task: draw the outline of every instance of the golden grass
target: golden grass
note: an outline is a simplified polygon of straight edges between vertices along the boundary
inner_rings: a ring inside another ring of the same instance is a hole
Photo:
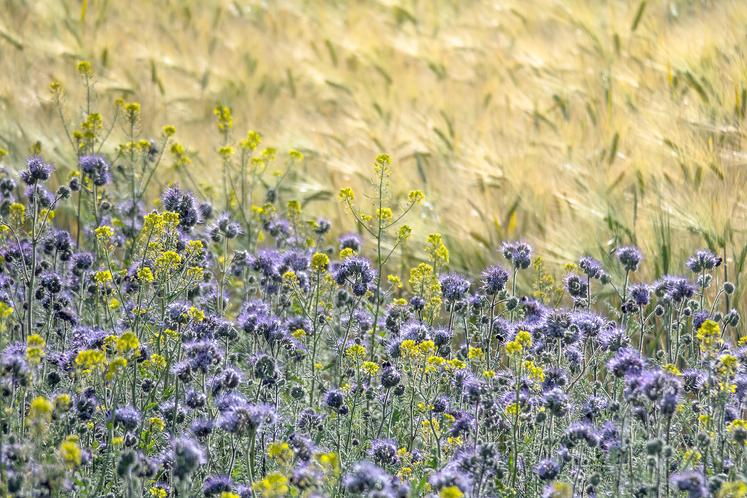
[[[647,252],[650,272],[666,270],[666,250],[672,251],[670,271],[681,272],[684,254],[708,243],[738,265],[746,242],[745,157],[742,145],[747,75],[743,46],[747,32],[747,4],[740,1],[674,0],[663,2],[565,0],[337,1],[234,2],[217,0],[152,2],[22,2],[5,0],[0,16],[0,143],[19,161],[35,139],[62,162],[69,155],[46,88],[53,76],[75,89],[74,61],[85,58],[94,62],[100,109],[106,113],[117,96],[143,102],[145,130],[156,132],[163,123],[176,124],[178,140],[201,154],[194,174],[205,180],[219,177],[212,109],[218,101],[232,106],[238,136],[243,128],[260,130],[271,145],[302,148],[308,159],[294,186],[304,198],[324,199],[342,185],[360,186],[376,154],[385,150],[395,158],[397,189],[423,188],[429,200],[418,223],[420,234],[437,229],[447,235],[457,265],[473,268],[492,258],[498,240],[525,237],[556,262],[574,261],[582,252],[601,256],[619,243],[635,242]],[[315,202],[309,207],[337,219],[343,214],[335,203]],[[81,102],[71,90],[68,102]]]

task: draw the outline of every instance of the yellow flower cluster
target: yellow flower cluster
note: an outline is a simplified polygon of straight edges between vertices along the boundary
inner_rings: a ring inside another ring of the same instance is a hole
[[[107,270],[103,270],[95,273],[94,278],[95,282],[101,287],[105,286],[109,283],[113,281],[113,277],[111,271]]]
[[[95,229],[95,234],[97,239],[101,241],[108,241],[113,237],[114,233],[112,227],[105,225],[99,227]]]
[[[284,441],[277,441],[269,444],[267,451],[268,456],[274,460],[282,464],[288,463],[292,460],[293,456],[293,452],[290,447],[288,443]]]
[[[354,344],[347,348],[345,352],[345,356],[349,359],[356,360],[364,359],[366,351],[364,346],[359,344]]]
[[[543,382],[545,377],[544,375],[544,371],[542,367],[538,366],[532,361],[525,361],[523,365],[528,373],[530,378],[538,381]]]
[[[156,258],[155,263],[157,273],[168,273],[177,270],[180,266],[182,262],[182,258],[177,252],[173,251],[164,251]]]
[[[508,342],[505,347],[506,351],[509,355],[515,355],[521,353],[525,349],[530,348],[532,344],[532,340],[531,335],[528,331],[520,330],[517,334],[514,340]]]
[[[324,253],[320,252],[316,252],[311,259],[311,265],[312,269],[316,271],[321,273],[326,271],[329,265],[329,257]]]
[[[340,200],[344,202],[348,202],[348,203],[353,201],[355,197],[353,190],[349,187],[345,187],[340,190],[338,196]]]
[[[449,261],[449,250],[445,245],[441,234],[437,233],[428,235],[426,251],[436,267],[446,265]]]
[[[256,482],[252,485],[253,490],[260,496],[264,498],[278,498],[287,496],[290,490],[287,477],[286,477],[278,472],[270,472],[265,478],[260,481]]]
[[[373,376],[377,374],[380,369],[379,365],[373,362],[369,361],[365,361],[362,365],[362,370],[367,374],[370,376]]]
[[[82,461],[82,452],[78,442],[78,436],[68,436],[60,445],[59,449],[62,460],[68,468],[75,468],[81,465]]]
[[[30,363],[33,364],[38,365],[45,355],[46,342],[45,342],[44,338],[37,334],[33,334],[27,338],[26,355]]]
[[[402,342],[400,346],[400,353],[403,359],[414,359],[433,354],[436,349],[434,342],[431,340],[425,340],[417,343],[413,340],[409,339]]]
[[[705,352],[712,349],[721,342],[721,332],[718,323],[712,320],[705,320],[698,329],[696,336],[699,341],[701,350]]]
[[[420,263],[419,265],[411,269],[408,283],[414,292],[425,300],[424,312],[428,314],[440,307],[442,303],[442,295],[440,282],[437,275],[432,266],[426,263]]]

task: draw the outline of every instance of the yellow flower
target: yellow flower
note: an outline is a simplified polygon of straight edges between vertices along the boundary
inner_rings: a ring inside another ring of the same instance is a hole
[[[426,251],[435,264],[440,265],[446,265],[449,261],[449,252],[443,241],[442,235],[438,233],[433,233],[428,236],[427,241],[428,246],[426,247]]]
[[[403,359],[415,358],[419,356],[420,352],[414,340],[408,339],[403,341],[400,345],[400,353]]]
[[[483,372],[483,377],[485,377],[487,379],[492,379],[494,378],[496,374],[494,370],[486,370],[484,371]]]
[[[287,496],[290,489],[288,485],[288,479],[278,472],[272,472],[259,482],[255,482],[252,486],[253,490],[261,496],[267,498],[278,498]]]
[[[113,237],[114,233],[112,227],[105,225],[99,227],[95,229],[95,234],[97,239],[103,241],[108,241]]]
[[[747,495],[747,484],[743,481],[735,481],[731,482],[726,482],[722,484],[718,491],[716,495],[717,498],[745,498]]]
[[[469,347],[468,352],[468,359],[473,360],[481,360],[484,356],[484,352],[481,348],[477,347]]]
[[[400,289],[403,287],[402,282],[399,276],[390,274],[388,276],[387,274],[387,279],[395,288]]]
[[[189,268],[188,268],[186,272],[187,277],[188,277],[193,280],[200,280],[203,278],[204,274],[204,268],[197,266],[193,266]]]
[[[140,345],[137,335],[132,332],[126,332],[117,338],[117,349],[120,353],[124,353],[137,350]]]
[[[81,449],[78,444],[78,440],[77,436],[68,436],[60,445],[59,449],[62,460],[68,468],[74,468],[80,466],[82,462],[82,454]]]
[[[536,365],[531,361],[524,361],[524,367],[528,371],[530,378],[531,378],[540,382],[544,382],[544,372],[542,368]]]
[[[182,262],[182,258],[179,254],[174,251],[165,251],[156,258],[155,263],[157,271],[168,272],[176,270],[180,266]]]
[[[555,481],[551,486],[548,493],[547,491],[544,496],[546,496],[549,498],[571,498],[573,493],[573,488],[567,483],[559,481]]]
[[[154,487],[156,486],[149,488],[149,493],[152,498],[167,498],[168,494],[168,493],[165,488],[159,487]]]
[[[409,238],[412,233],[412,228],[408,225],[404,224],[406,225],[402,225],[398,231],[398,237],[400,241],[405,241]]]
[[[519,342],[515,341],[510,341],[506,344],[505,348],[507,353],[512,356],[518,354],[519,352],[520,354],[523,349],[522,345]]]
[[[423,192],[419,190],[413,190],[415,191],[410,191],[408,194],[408,201],[413,204],[415,204],[421,202],[424,198],[425,197]]]
[[[439,498],[462,498],[464,495],[462,491],[456,486],[447,486],[443,487],[439,493]]]
[[[152,283],[154,280],[154,276],[151,268],[147,267],[142,267],[137,270],[137,277],[140,282],[147,283]]]
[[[458,358],[453,358],[455,359],[448,360],[447,363],[449,369],[454,370],[460,370],[465,368],[466,367],[466,363]]]
[[[13,307],[4,302],[0,301],[0,318],[6,318],[10,316],[14,311]]]
[[[355,359],[359,360],[364,358],[366,351],[364,346],[359,344],[354,344],[346,349],[345,356],[350,359]]]
[[[45,355],[46,342],[45,342],[44,338],[37,334],[32,334],[27,339],[26,355],[30,363],[35,364],[39,364]]]
[[[316,456],[317,460],[324,471],[326,473],[330,472],[334,474],[338,473],[340,468],[340,464],[338,456],[335,452],[330,452],[328,453],[321,453]]]
[[[216,117],[216,123],[217,127],[220,132],[225,133],[231,129],[233,125],[232,117],[230,108],[226,106],[222,105],[218,105],[214,110],[214,114]]]
[[[241,497],[237,494],[232,492],[228,492],[224,491],[219,495],[219,498],[239,498]]]
[[[90,79],[93,75],[93,71],[91,63],[88,61],[82,60],[77,63],[77,70],[81,76],[83,76]]]
[[[391,156],[387,155],[389,154],[382,153],[377,156],[376,160],[376,164],[379,165],[383,166],[387,166],[391,165],[392,161]]]
[[[295,339],[299,339],[299,340],[305,337],[306,336],[306,332],[302,329],[297,329],[291,334]]]
[[[721,332],[718,323],[712,320],[705,320],[698,329],[696,336],[700,343],[700,347],[702,351],[707,351],[721,342]]]
[[[379,365],[373,362],[369,361],[365,361],[362,366],[363,371],[367,374],[371,376],[372,376],[376,375],[380,368]]]
[[[295,149],[291,149],[289,152],[289,156],[293,159],[297,161],[299,161],[303,160],[304,156],[301,152]]]
[[[53,410],[53,404],[45,397],[40,396],[33,399],[31,402],[29,410],[29,418],[36,423],[46,422],[50,423]]]
[[[354,200],[355,196],[353,191],[350,187],[346,187],[341,189],[338,196],[341,201],[346,202],[350,202]]]
[[[194,322],[200,323],[200,322],[204,321],[205,317],[205,312],[193,306],[189,308],[187,313],[188,317]]]
[[[261,141],[261,136],[258,132],[254,131],[248,131],[246,138],[239,143],[240,147],[247,150],[253,151],[257,148]]]
[[[10,216],[22,221],[25,216],[25,207],[22,203],[13,202],[9,207]]]
[[[435,343],[431,340],[423,340],[418,345],[418,349],[420,353],[426,356],[433,354],[436,350]]]
[[[54,400],[54,406],[55,411],[59,413],[63,413],[67,412],[70,408],[72,403],[70,395],[65,393],[57,395]]]
[[[391,208],[384,207],[376,210],[377,218],[381,221],[386,223],[387,222],[391,221],[393,217],[393,213]]]
[[[702,458],[702,454],[697,450],[689,449],[684,452],[683,457],[684,462],[687,464],[697,465]]]
[[[329,257],[324,253],[320,252],[316,252],[311,259],[311,265],[312,269],[316,271],[321,273],[326,271],[329,265]]]
[[[738,359],[734,355],[728,354],[724,354],[719,357],[719,363],[718,370],[721,375],[725,377],[729,377],[733,376],[736,372],[738,365]]]
[[[532,345],[532,340],[531,335],[528,331],[520,330],[517,334],[515,340],[524,348],[530,348]]]
[[[235,153],[234,148],[230,146],[223,146],[218,149],[218,154],[224,158],[227,158],[231,156]]]
[[[293,457],[293,452],[290,448],[288,443],[283,441],[279,441],[277,442],[273,442],[268,445],[267,453],[269,457],[281,463],[287,463],[291,461]]]
[[[520,410],[520,407],[518,403],[515,402],[510,404],[506,407],[505,412],[508,415],[514,416],[518,414]]]
[[[151,428],[157,432],[163,431],[165,427],[165,422],[162,418],[158,417],[152,417],[148,419],[148,423],[150,424]]]
[[[102,287],[109,283],[113,281],[112,273],[108,270],[102,270],[104,271],[99,271],[94,275],[94,279],[97,284]]]
[[[117,356],[110,362],[109,367],[105,376],[106,380],[110,380],[114,378],[118,373],[126,368],[128,364],[128,362],[126,358],[119,356]]]
[[[105,352],[96,349],[80,350],[76,356],[75,362],[76,366],[83,368],[85,373],[94,369],[103,370],[107,362]]]
[[[669,373],[676,376],[681,376],[682,374],[678,367],[676,365],[669,363],[663,365],[663,369]]]

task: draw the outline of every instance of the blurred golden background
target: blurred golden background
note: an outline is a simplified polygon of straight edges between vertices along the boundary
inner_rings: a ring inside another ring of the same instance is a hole
[[[118,97],[143,103],[143,130],[157,135],[163,124],[176,125],[178,141],[197,153],[192,174],[206,183],[221,174],[212,109],[219,103],[232,107],[237,139],[250,129],[262,132],[266,145],[303,150],[307,160],[292,187],[311,209],[352,229],[352,221],[335,199],[339,186],[361,187],[377,153],[388,152],[394,159],[394,190],[423,189],[427,200],[418,220],[410,219],[420,240],[430,230],[444,233],[456,268],[475,268],[496,258],[495,250],[502,239],[526,238],[553,264],[574,261],[584,252],[600,257],[620,243],[636,243],[645,251],[648,274],[683,273],[682,259],[694,249],[709,246],[728,257],[731,271],[741,272],[747,254],[744,132],[747,86],[744,49],[747,39],[747,3],[739,1],[671,0],[653,1],[512,0],[292,1],[165,1],[159,2],[3,0],[0,4],[0,146],[11,151],[5,162],[20,164],[32,143],[40,141],[47,156],[63,165],[72,158],[47,87],[52,78],[64,82],[73,114],[83,100],[74,63],[85,58],[95,66],[96,106],[106,119]]]

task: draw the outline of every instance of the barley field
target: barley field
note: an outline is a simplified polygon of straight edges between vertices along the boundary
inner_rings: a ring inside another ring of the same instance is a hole
[[[374,155],[384,150],[394,156],[396,185],[421,184],[428,198],[421,226],[447,233],[459,265],[474,269],[491,257],[496,240],[523,237],[538,245],[552,262],[567,263],[582,251],[601,257],[620,242],[633,242],[662,255],[648,270],[665,274],[684,256],[673,241],[703,245],[742,263],[745,238],[743,126],[745,110],[745,60],[741,41],[747,36],[747,6],[738,1],[466,1],[352,2],[168,2],[138,6],[120,2],[5,2],[0,17],[0,104],[3,114],[0,143],[18,158],[38,139],[50,153],[63,159],[65,148],[47,86],[54,77],[77,91],[74,61],[90,58],[96,67],[97,109],[108,111],[117,97],[137,98],[147,107],[142,128],[154,133],[165,123],[176,125],[180,142],[199,155],[193,174],[207,184],[215,175],[215,136],[205,132],[217,102],[232,107],[237,128],[259,130],[272,144],[302,148],[309,161],[293,182],[306,199],[337,220],[341,213],[322,203],[341,186],[359,184]]]

